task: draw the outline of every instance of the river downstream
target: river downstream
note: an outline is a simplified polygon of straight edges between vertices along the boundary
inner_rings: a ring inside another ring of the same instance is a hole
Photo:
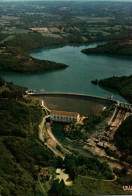
[[[98,44],[91,44],[87,46],[72,46],[52,47],[48,47],[40,49],[36,49],[29,52],[30,56],[35,57],[33,58],[48,60],[66,64],[71,66],[67,68],[62,70],[57,70],[52,72],[48,72],[39,74],[33,74],[29,75],[20,73],[2,72],[1,71],[0,76],[5,78],[5,80],[14,82],[16,84],[21,85],[27,87],[31,89],[39,90],[39,88],[44,88],[48,92],[65,92],[78,93],[94,95],[104,97],[106,97],[108,93],[112,93],[115,99],[126,102],[123,98],[115,93],[103,89],[98,86],[91,84],[91,80],[97,79],[101,79],[113,76],[119,76],[128,75],[132,74],[132,57],[126,57],[111,55],[86,55],[80,52],[84,49],[94,47]]]

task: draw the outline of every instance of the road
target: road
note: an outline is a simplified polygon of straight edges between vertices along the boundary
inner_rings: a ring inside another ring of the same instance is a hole
[[[87,179],[95,180],[98,181],[96,180],[107,182],[112,182],[117,180],[117,176],[112,172],[112,173],[114,176],[114,178],[110,180],[106,180],[93,178],[89,176],[85,176],[79,175],[79,176],[84,178]]]
[[[39,139],[44,142],[44,127],[46,120],[46,118],[49,118],[51,116],[49,115],[45,116],[44,116],[39,126]]]
[[[63,133],[59,133],[59,136],[54,133],[53,134],[50,125],[50,123],[47,124],[46,130],[45,130],[44,129],[44,126],[46,118],[47,118],[51,115],[48,115],[44,117],[40,125],[39,130],[39,139],[42,141],[44,141],[44,130],[45,131],[45,135],[47,134],[47,140],[45,144],[58,156],[61,156],[64,160],[64,154],[68,153],[73,154],[69,151],[73,150],[78,152],[84,155],[84,156],[88,156],[95,157],[102,162],[106,161],[109,165],[111,168],[115,168],[122,169],[122,168],[124,164],[120,163],[120,161],[115,159],[111,157],[105,156],[93,155],[89,150],[89,148],[84,148],[88,144],[81,142],[83,143],[77,143],[70,141],[66,140],[66,138],[60,136],[60,134],[63,135],[61,134]],[[65,153],[60,152],[56,149],[56,145],[59,145],[62,150]],[[49,113],[49,109],[44,107],[44,103],[42,100],[42,105]],[[120,117],[124,116],[123,114],[119,112],[118,115],[118,117],[121,116]],[[120,120],[122,120],[122,118],[118,118]],[[120,113],[121,115],[119,115]]]

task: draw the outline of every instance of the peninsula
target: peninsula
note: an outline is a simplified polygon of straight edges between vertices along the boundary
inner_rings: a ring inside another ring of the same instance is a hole
[[[98,45],[98,46],[94,48],[90,48],[82,50],[82,52],[88,55],[91,54],[106,54],[117,55],[132,56],[132,40],[123,40],[125,41],[120,40],[119,41],[109,42],[105,44],[101,45]]]
[[[12,2],[7,3],[2,1],[0,4],[1,11],[0,12],[0,71],[13,71],[30,73],[48,71],[58,69],[62,69],[68,67],[67,65],[55,63],[56,62],[43,61],[30,58],[27,51],[33,49],[41,48],[47,46],[70,44],[86,44],[96,42],[113,41],[108,44],[96,48],[83,51],[88,54],[94,53],[99,54],[111,54],[132,55],[132,47],[131,42],[132,38],[131,21],[127,19],[131,17],[132,4],[129,2],[100,2],[96,3],[92,2],[49,2],[37,2],[37,4],[34,2]]]
[[[93,81],[90,81],[94,84],[97,85],[97,84],[102,87],[108,89],[108,88],[115,91],[131,103],[132,103],[132,75],[128,76],[116,77],[115,76],[108,78],[100,80],[97,80],[97,79]]]
[[[48,43],[49,45],[49,39],[45,39],[42,35],[38,35],[34,33],[32,34],[26,34],[28,35],[23,34],[15,37],[11,40],[0,44],[0,71],[12,71],[28,73],[41,72],[50,71],[58,69],[64,69],[68,67],[68,65],[63,64],[45,60],[41,60],[30,57],[27,51],[34,48],[47,46]]]
[[[29,56],[26,54],[20,55],[22,54],[14,55],[10,54],[12,53],[6,53],[1,55],[0,56],[0,71],[13,71],[27,73],[41,72],[50,71],[58,69],[63,69],[68,67],[68,65],[63,64],[45,60],[39,60]]]

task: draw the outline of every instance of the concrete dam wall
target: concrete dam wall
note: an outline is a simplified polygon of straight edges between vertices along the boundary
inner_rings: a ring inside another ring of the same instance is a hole
[[[44,101],[45,106],[49,108],[51,110],[57,110],[73,112],[78,112],[82,115],[86,116],[92,114],[97,114],[102,111],[104,107],[108,107],[113,105],[117,103],[117,101],[108,99],[106,98],[94,96],[82,94],[64,93],[38,93],[34,94],[31,94],[31,96],[38,98]]]

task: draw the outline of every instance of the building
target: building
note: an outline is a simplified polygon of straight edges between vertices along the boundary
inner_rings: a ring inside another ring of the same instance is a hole
[[[58,179],[59,180],[59,184],[63,179],[65,185],[67,186],[71,186],[73,183],[69,177],[69,176],[70,175],[65,173],[65,169],[60,169],[59,167],[56,171],[56,175],[55,180]]]
[[[80,120],[80,114],[76,112],[69,112],[63,111],[51,110],[50,115],[50,117],[51,121],[62,122],[69,122],[67,123],[72,122],[74,122],[72,121],[76,122]]]
[[[56,170],[56,175],[60,175],[61,171],[60,167],[59,169],[58,167]]]
[[[83,120],[87,118],[85,117],[83,115],[77,123],[76,121],[76,125],[81,125],[82,127],[83,123],[84,125]]]
[[[47,176],[48,174],[48,168],[41,168],[40,173],[41,176]]]

